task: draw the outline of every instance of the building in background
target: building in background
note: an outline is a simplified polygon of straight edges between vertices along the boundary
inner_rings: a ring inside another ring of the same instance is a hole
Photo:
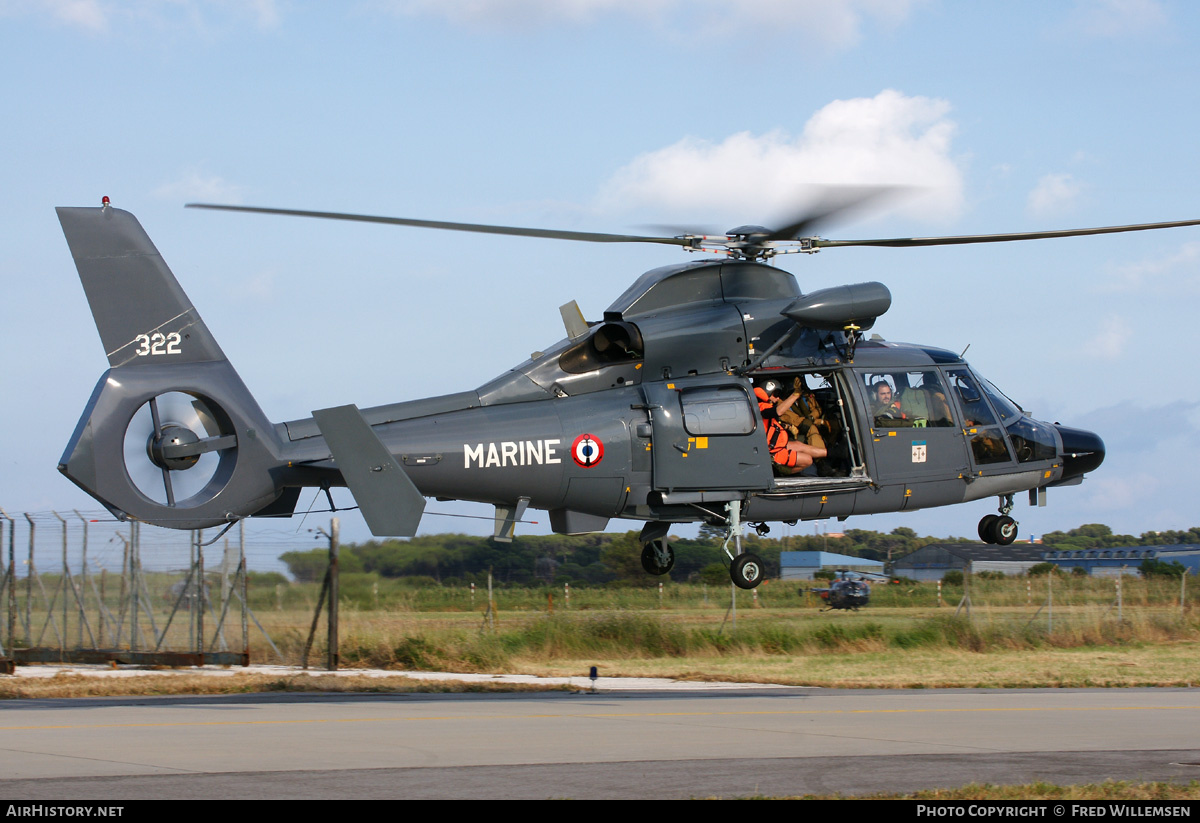
[[[781,580],[812,580],[815,572],[823,569],[833,571],[846,570],[869,574],[884,575],[884,563],[863,558],[821,551],[784,551],[780,553]]]
[[[1113,576],[1136,573],[1143,560],[1157,560],[1165,563],[1180,562],[1192,576],[1200,573],[1200,545],[1190,544],[1171,545],[1135,546],[1078,550],[1048,551],[1044,553],[1045,561],[1053,563],[1065,570],[1083,568],[1091,576]]]
[[[940,580],[948,571],[955,570],[966,572],[997,571],[1010,575],[1023,575],[1033,566],[1044,561],[1044,547],[1036,544],[1016,544],[1005,546],[976,543],[947,543],[928,545],[896,561],[892,568],[892,575],[918,580]]]

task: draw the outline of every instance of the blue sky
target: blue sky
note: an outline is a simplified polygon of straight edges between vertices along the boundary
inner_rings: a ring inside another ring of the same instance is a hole
[[[601,231],[640,232],[645,224],[730,225],[768,222],[803,203],[806,184],[889,183],[919,186],[921,193],[872,218],[826,228],[837,239],[1035,230],[1199,218],[1200,6],[1164,0],[1045,2],[617,0],[350,0],[341,3],[58,0],[0,0],[0,148],[5,159],[0,246],[5,298],[0,337],[7,363],[0,414],[0,505],[11,512],[97,507],[54,469],[80,411],[106,363],[52,207],[98,204],[103,194],[138,216],[268,415],[279,421],[350,401],[362,407],[474,388],[563,336],[557,306],[574,298],[592,320],[643,270],[682,259],[672,248],[601,246],[183,210],[193,200]],[[1190,486],[1200,457],[1200,386],[1190,368],[1200,294],[1200,228],[1133,235],[937,249],[844,249],[781,259],[807,290],[874,278],[889,284],[895,303],[873,330],[886,338],[952,348],[1038,417],[1099,431],[1110,448],[1105,465],[1080,487],[1051,491],[1047,509],[1017,508],[1024,535],[1102,521],[1125,533],[1200,523]],[[844,526],[970,535],[994,500],[927,512],[850,519]],[[424,530],[490,532],[490,521],[428,516]],[[490,508],[430,503],[430,510],[490,516]],[[343,520],[348,540],[367,536],[352,513]]]

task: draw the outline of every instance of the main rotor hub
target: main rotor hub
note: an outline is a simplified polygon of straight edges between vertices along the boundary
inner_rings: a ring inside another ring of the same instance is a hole
[[[742,225],[727,231],[726,234],[731,237],[746,238],[756,236],[764,236],[768,235],[772,232],[764,226],[756,225]]]

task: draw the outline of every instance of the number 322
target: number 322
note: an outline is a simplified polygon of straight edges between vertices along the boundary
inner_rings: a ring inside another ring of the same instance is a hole
[[[170,333],[166,335],[156,332],[152,334],[139,334],[134,340],[141,345],[136,351],[137,356],[156,355],[169,355],[182,353],[180,348],[181,338],[179,333]]]

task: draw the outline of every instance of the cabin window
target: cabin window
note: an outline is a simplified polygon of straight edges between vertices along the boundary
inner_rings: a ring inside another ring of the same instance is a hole
[[[739,386],[705,387],[684,389],[679,393],[684,426],[688,434],[704,436],[715,435],[745,435],[755,431],[755,417],[747,395]]]

